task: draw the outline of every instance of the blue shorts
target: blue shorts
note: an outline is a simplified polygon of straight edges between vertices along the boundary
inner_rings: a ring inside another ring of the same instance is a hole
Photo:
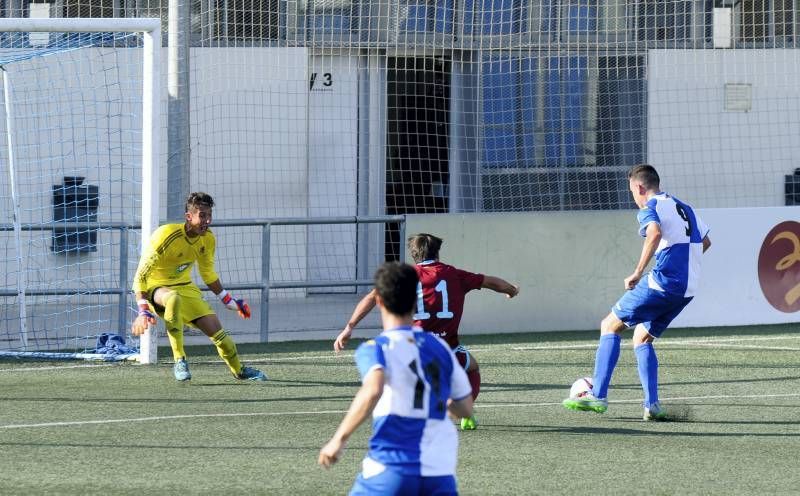
[[[381,473],[365,479],[363,474],[359,474],[349,494],[351,496],[373,496],[377,495],[418,496],[424,495],[449,496],[458,494],[455,476],[432,476],[428,477],[405,475],[393,470],[387,469]]]
[[[610,310],[627,326],[632,327],[638,324],[642,324],[651,336],[659,337],[672,321],[692,299],[692,297],[674,296],[648,287],[648,276],[644,276],[634,288],[626,292]]]

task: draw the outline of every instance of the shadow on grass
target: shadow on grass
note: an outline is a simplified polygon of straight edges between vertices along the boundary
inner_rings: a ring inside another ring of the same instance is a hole
[[[51,396],[41,397],[2,397],[3,403],[20,402],[67,403],[77,403],[86,404],[90,403],[113,404],[137,403],[144,404],[255,404],[259,403],[263,404],[289,402],[314,402],[342,400],[349,401],[353,399],[353,394],[334,396],[329,395],[321,396],[289,397],[271,398],[235,399],[224,398],[216,399],[203,398],[191,399],[170,397],[160,398],[147,397],[135,398],[119,398],[107,397],[93,398],[83,397],[79,398],[73,397],[55,397]]]
[[[753,378],[731,379],[708,379],[701,381],[686,381],[664,382],[659,382],[659,387],[668,386],[703,385],[724,384],[753,383],[781,381],[779,382],[796,381],[800,380],[800,376],[781,376],[779,377]]]
[[[596,435],[654,436],[673,437],[721,437],[725,438],[746,437],[778,437],[782,438],[793,437],[800,438],[800,433],[776,432],[703,432],[661,431],[656,430],[615,427],[585,426],[563,426],[559,427],[531,425],[527,426],[519,425],[481,424],[480,430],[494,432],[547,433],[585,435],[589,434]],[[674,422],[661,422],[657,425],[667,425]],[[633,422],[633,419],[626,420],[622,419],[617,421]],[[645,423],[641,420],[637,420],[640,424],[651,425]],[[716,422],[707,422],[711,425]],[[786,424],[795,424],[790,421]]]
[[[563,384],[547,384],[525,383],[507,383],[481,382],[481,392],[496,392],[519,391],[536,391],[563,390],[568,389],[568,387]]]

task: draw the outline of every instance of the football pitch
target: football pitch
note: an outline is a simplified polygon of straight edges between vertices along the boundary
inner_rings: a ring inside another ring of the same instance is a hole
[[[800,336],[795,325],[670,330],[655,344],[660,362],[661,398],[667,409],[678,414],[679,422],[642,422],[641,390],[628,332],[612,385],[607,414],[569,412],[560,407],[574,379],[592,373],[597,332],[468,336],[463,338],[481,365],[483,385],[475,410],[480,423],[477,431],[460,433],[458,480],[461,495],[593,494],[796,494],[800,487]],[[365,453],[370,427],[365,423],[351,440],[340,462],[330,471],[316,465],[318,450],[335,430],[359,384],[351,350],[338,355],[331,350],[332,340],[238,346],[245,363],[265,369],[271,380],[264,384],[237,383],[209,346],[187,348],[193,379],[188,383],[175,383],[169,359],[154,367],[129,364],[0,361],[0,494],[205,494],[324,495],[347,494]]]

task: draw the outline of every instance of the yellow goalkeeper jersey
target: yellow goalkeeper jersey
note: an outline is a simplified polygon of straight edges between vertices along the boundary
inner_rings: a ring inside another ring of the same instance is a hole
[[[206,284],[212,283],[219,279],[214,267],[215,237],[209,228],[204,235],[193,238],[187,237],[182,223],[161,225],[152,235],[147,248],[141,257],[134,281],[133,288],[134,292],[148,292],[158,287],[178,285],[191,283],[191,273],[193,265],[197,262],[199,274]]]

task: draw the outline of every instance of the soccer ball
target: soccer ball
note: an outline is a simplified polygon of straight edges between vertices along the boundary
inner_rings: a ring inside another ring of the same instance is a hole
[[[591,377],[583,377],[576,380],[572,385],[570,391],[570,398],[574,399],[578,399],[583,397],[588,394],[591,393],[593,385]]]

